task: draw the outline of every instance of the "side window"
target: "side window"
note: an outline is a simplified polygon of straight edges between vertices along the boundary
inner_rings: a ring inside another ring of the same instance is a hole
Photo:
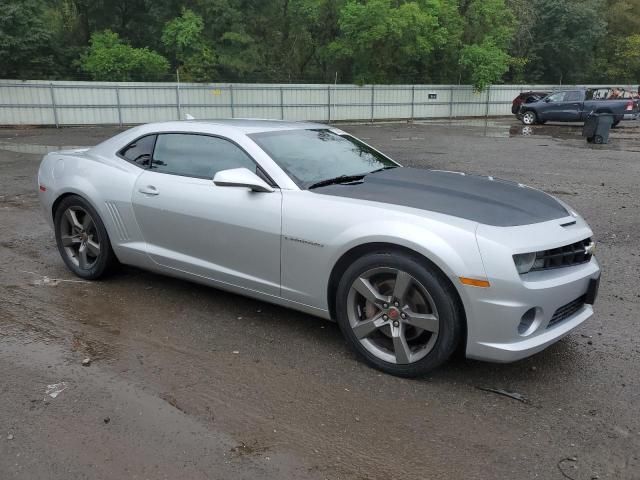
[[[553,94],[548,97],[550,102],[560,102],[564,101],[566,93],[567,92],[560,92]]]
[[[565,101],[574,102],[576,102],[581,101],[582,97],[580,91],[570,91],[568,92],[567,92],[565,97]]]
[[[149,168],[156,138],[156,135],[148,135],[133,142],[128,145],[119,152],[121,156],[130,162],[134,163],[143,168]]]
[[[246,153],[230,141],[215,137],[193,134],[159,134],[156,143],[151,168],[159,172],[199,178],[212,178],[218,171],[244,167],[256,172],[256,165]]]

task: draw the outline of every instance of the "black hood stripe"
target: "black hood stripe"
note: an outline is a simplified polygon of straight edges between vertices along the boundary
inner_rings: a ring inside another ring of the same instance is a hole
[[[450,215],[494,226],[516,226],[537,223],[566,217],[570,214],[557,200],[543,192],[512,182],[475,175],[464,175],[459,173],[411,168],[398,168],[374,173],[365,177],[362,183],[354,184],[332,185],[315,189],[315,193],[353,198],[416,208]]]

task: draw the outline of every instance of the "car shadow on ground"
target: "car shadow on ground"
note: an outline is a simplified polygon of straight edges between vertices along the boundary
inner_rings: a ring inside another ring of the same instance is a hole
[[[132,267],[125,267],[111,277],[107,282],[130,291],[150,293],[156,289],[162,297],[165,292],[171,292],[171,303],[189,305],[185,318],[189,321],[198,321],[188,311],[196,309],[205,312],[204,323],[197,327],[214,331],[220,321],[230,321],[234,331],[226,333],[232,336],[241,336],[243,331],[251,330],[255,336],[263,338],[271,337],[282,338],[304,350],[311,348],[326,356],[326,362],[337,362],[332,367],[333,372],[340,369],[338,364],[347,362],[346,369],[354,368],[353,363],[364,366],[363,371],[376,375],[377,371],[367,366],[348,346],[335,322],[322,319],[286,308],[216,289],[211,287],[140,270]],[[525,381],[535,382],[543,371],[545,377],[552,376],[564,377],[584,368],[583,356],[570,336],[532,357],[508,364],[491,363],[466,359],[461,350],[436,371],[413,381],[442,385],[465,383],[476,386],[494,385],[498,379],[502,386]],[[270,351],[271,361],[277,364],[279,355],[284,355],[284,364],[289,364],[287,351]],[[220,313],[224,316],[212,318],[207,323],[206,316],[207,311]],[[154,308],[165,309],[161,301]],[[310,371],[318,367],[311,364]],[[252,343],[255,348],[262,348]],[[305,368],[303,363],[298,368]]]

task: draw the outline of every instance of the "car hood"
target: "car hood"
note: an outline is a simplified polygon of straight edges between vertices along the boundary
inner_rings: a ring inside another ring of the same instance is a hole
[[[318,194],[331,195],[411,207],[458,217],[493,226],[514,226],[532,224],[566,217],[570,214],[555,198],[541,191],[520,184],[491,177],[452,172],[411,168],[395,168],[369,174],[360,183],[330,185],[312,190]]]

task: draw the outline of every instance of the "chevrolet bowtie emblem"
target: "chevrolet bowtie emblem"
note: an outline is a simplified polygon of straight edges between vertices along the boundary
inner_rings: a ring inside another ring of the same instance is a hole
[[[595,242],[591,241],[589,244],[584,247],[584,251],[586,255],[592,255],[594,254],[596,245]]]

